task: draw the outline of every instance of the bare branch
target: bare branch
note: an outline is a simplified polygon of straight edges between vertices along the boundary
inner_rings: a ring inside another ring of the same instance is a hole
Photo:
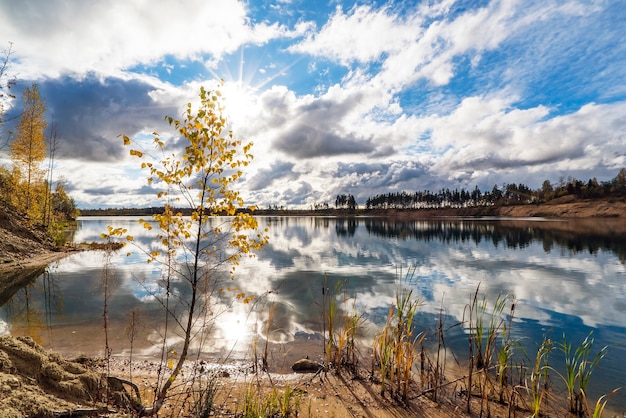
[[[11,76],[7,73],[10,67],[10,58],[13,53],[12,48],[12,42],[9,42],[9,47],[0,53],[0,129],[0,152],[7,147],[9,143],[9,136],[3,139],[2,131],[2,127],[7,120],[4,118],[5,108],[5,103],[16,97],[10,93],[11,88],[16,84],[16,75]]]

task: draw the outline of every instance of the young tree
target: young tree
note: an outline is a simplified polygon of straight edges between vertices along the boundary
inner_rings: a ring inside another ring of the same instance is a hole
[[[40,96],[38,88],[35,83],[31,88],[26,88],[23,94],[24,108],[19,121],[16,136],[10,146],[10,155],[14,165],[14,180],[17,186],[16,207],[29,215],[33,219],[37,219],[43,215],[39,208],[40,199],[34,199],[37,194],[43,191],[44,170],[40,167],[46,156],[45,131],[47,124],[44,114],[46,110],[45,102]]]
[[[166,117],[166,121],[178,131],[185,146],[181,154],[165,155],[157,162],[142,151],[131,149],[130,154],[143,159],[141,167],[149,171],[148,183],[165,188],[157,194],[164,202],[164,213],[153,216],[153,222],[141,221],[146,229],[151,229],[155,220],[161,230],[157,237],[162,250],[146,249],[149,262],[162,263],[164,295],[158,296],[166,311],[165,330],[163,338],[162,361],[170,366],[169,376],[160,382],[156,392],[154,404],[149,408],[139,407],[141,416],[155,415],[161,409],[174,382],[180,374],[193,339],[200,338],[202,328],[209,325],[202,323],[202,318],[210,317],[210,292],[215,290],[215,277],[227,268],[231,278],[241,256],[251,255],[268,241],[267,230],[259,231],[256,219],[246,211],[242,211],[245,202],[233,187],[252,158],[250,151],[252,145],[233,138],[232,132],[226,132],[227,124],[219,90],[213,91],[200,89],[200,107],[194,112],[191,103],[187,105],[182,121]],[[175,351],[168,345],[168,318],[172,319],[182,340],[180,351]],[[179,315],[181,306],[175,307],[170,297],[170,283],[185,284],[186,291],[178,290],[178,296],[188,294],[181,302],[185,314]],[[167,146],[155,131],[154,143],[157,149],[164,154]],[[113,235],[124,236],[126,230],[109,228],[108,234],[103,234],[104,239]],[[191,210],[191,216],[185,217],[174,208],[183,206]],[[239,294],[235,296],[245,302],[250,300],[250,296]],[[132,142],[127,136],[122,136],[127,146]]]

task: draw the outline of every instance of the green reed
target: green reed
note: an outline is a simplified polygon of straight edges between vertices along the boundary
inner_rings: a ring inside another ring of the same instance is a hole
[[[535,357],[535,361],[528,380],[524,388],[527,394],[530,405],[530,409],[532,418],[541,417],[541,409],[545,398],[548,394],[549,378],[549,356],[553,347],[553,342],[549,339],[544,337],[541,345],[539,346]]]
[[[362,324],[362,315],[356,311],[356,297],[350,297],[344,288],[345,282],[337,282],[332,290],[328,283],[327,277],[325,275],[325,285],[323,289],[323,299],[322,303],[323,317],[324,359],[326,371],[331,368],[337,370],[347,366],[354,370],[357,363],[357,350],[356,339]]]
[[[582,389],[581,393],[587,414],[590,418],[598,418],[602,417],[604,410],[609,399],[617,393],[621,388],[616,388],[609,393],[602,396],[598,399],[596,403],[593,412],[589,406],[586,394]]]
[[[581,416],[585,413],[584,401],[584,392],[586,391],[591,375],[600,362],[606,355],[608,351],[608,346],[603,347],[592,357],[590,357],[593,346],[595,340],[592,336],[593,332],[590,332],[587,336],[577,347],[573,348],[572,343],[567,341],[566,337],[563,335],[563,341],[556,346],[563,354],[565,358],[565,370],[563,374],[553,369],[565,384],[568,393],[569,411],[577,416]]]
[[[257,385],[251,384],[246,389],[243,398],[243,402],[239,406],[236,416],[246,418],[271,417],[283,418],[297,416],[300,408],[301,397],[302,393],[289,386],[285,387],[282,391],[273,386],[268,393],[263,392]]]
[[[378,365],[381,377],[381,394],[384,395],[388,380],[391,393],[399,395],[405,402],[408,398],[408,391],[412,378],[412,370],[417,357],[417,347],[424,341],[425,333],[414,334],[414,321],[417,310],[421,303],[419,299],[413,295],[413,291],[410,287],[415,269],[411,269],[407,274],[405,283],[398,286],[396,290],[395,305],[390,307],[387,320],[381,334],[375,338],[373,345],[373,367]]]
[[[480,287],[479,283],[470,302],[466,307],[469,317],[466,323],[468,327],[468,346],[469,366],[467,383],[468,394],[471,398],[473,387],[477,387],[481,401],[481,415],[486,408],[489,415],[490,399],[496,391],[499,401],[503,403],[508,401],[510,397],[508,389],[507,375],[512,362],[514,342],[510,336],[510,331],[515,308],[515,301],[512,296],[499,294],[491,307],[485,295],[479,297]],[[510,302],[510,308],[507,319],[504,314],[504,310]],[[470,413],[471,407],[469,397],[465,409]],[[474,369],[479,373],[474,380]],[[491,373],[495,367],[495,378]]]

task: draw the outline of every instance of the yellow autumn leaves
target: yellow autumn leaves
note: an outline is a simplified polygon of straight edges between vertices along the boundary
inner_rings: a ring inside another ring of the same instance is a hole
[[[159,162],[150,158],[151,153],[133,148],[129,151],[130,155],[142,159],[141,168],[149,173],[147,177],[147,182],[157,189],[156,197],[163,202],[164,212],[153,216],[152,222],[141,220],[143,227],[150,230],[156,222],[159,227],[158,239],[165,251],[151,251],[147,253],[149,261],[156,261],[159,257],[171,255],[176,251],[183,251],[187,254],[210,255],[216,261],[220,247],[224,258],[220,262],[227,261],[234,267],[242,255],[250,256],[268,242],[267,231],[257,231],[259,225],[251,214],[256,208],[251,206],[244,212],[244,200],[234,185],[243,175],[241,169],[248,166],[253,157],[250,152],[253,144],[235,138],[232,131],[227,130],[228,122],[223,112],[222,95],[220,91],[200,88],[200,105],[196,110],[191,103],[186,105],[181,120],[166,116],[165,121],[176,130],[180,137],[177,142],[185,146],[180,154],[166,154],[165,142],[157,132],[153,132],[153,144],[162,157]],[[228,216],[228,222],[211,223],[211,219],[224,215]],[[122,135],[124,146],[130,146],[133,142],[128,136]],[[180,211],[173,210],[180,205],[185,206],[187,216],[183,216]],[[207,240],[214,240],[196,248],[189,247]],[[224,244],[231,250],[226,251]]]

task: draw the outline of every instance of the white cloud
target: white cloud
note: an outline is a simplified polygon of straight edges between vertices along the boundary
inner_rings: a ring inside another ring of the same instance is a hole
[[[441,157],[435,159],[434,170],[441,173],[468,170],[508,171],[513,170],[540,170],[546,173],[561,170],[566,171],[586,169],[602,166],[616,170],[623,164],[626,145],[626,121],[623,117],[626,105],[622,103],[599,105],[589,104],[570,114],[549,118],[550,110],[543,106],[524,110],[511,108],[511,102],[501,98],[483,98],[471,97],[464,100],[455,111],[446,116],[428,120],[426,124],[432,131],[431,142],[433,148],[444,151]]]
[[[33,0],[26,0],[18,3],[5,1],[0,19],[4,37],[19,41],[15,43],[15,71],[23,78],[36,79],[43,76],[56,77],[62,74],[83,74],[93,71],[109,75],[119,75],[120,71],[141,63],[146,64],[159,61],[166,55],[172,55],[178,58],[198,58],[198,54],[210,54],[216,58],[233,51],[246,42],[263,43],[275,37],[285,35],[286,30],[278,25],[249,25],[245,3],[237,0],[216,1],[190,0],[183,2],[171,0],[155,2],[141,0],[118,2],[86,2],[70,0],[52,0],[44,2]]]
[[[438,85],[446,85],[454,74],[453,58],[471,50],[478,52],[496,47],[516,27],[510,23],[515,11],[515,2],[494,2],[487,7],[465,13],[450,22],[446,18],[451,2],[434,4],[431,8],[423,6],[415,13],[402,15],[390,8],[373,9],[369,6],[354,7],[346,13],[339,8],[324,27],[318,33],[309,35],[304,41],[290,48],[294,52],[306,53],[338,61],[348,66],[355,61],[361,64],[366,64],[372,61],[381,61],[383,69],[377,77],[383,85],[398,89],[423,77]]]
[[[385,8],[374,10],[368,5],[354,7],[346,14],[341,8],[337,8],[335,13],[318,33],[309,35],[305,41],[290,48],[291,52],[299,52],[338,60],[346,65],[353,61],[364,63],[381,58],[381,54],[399,50],[402,46],[411,42],[415,37],[415,30],[419,30],[419,25],[414,29],[410,29],[400,16],[393,15],[389,9]]]

